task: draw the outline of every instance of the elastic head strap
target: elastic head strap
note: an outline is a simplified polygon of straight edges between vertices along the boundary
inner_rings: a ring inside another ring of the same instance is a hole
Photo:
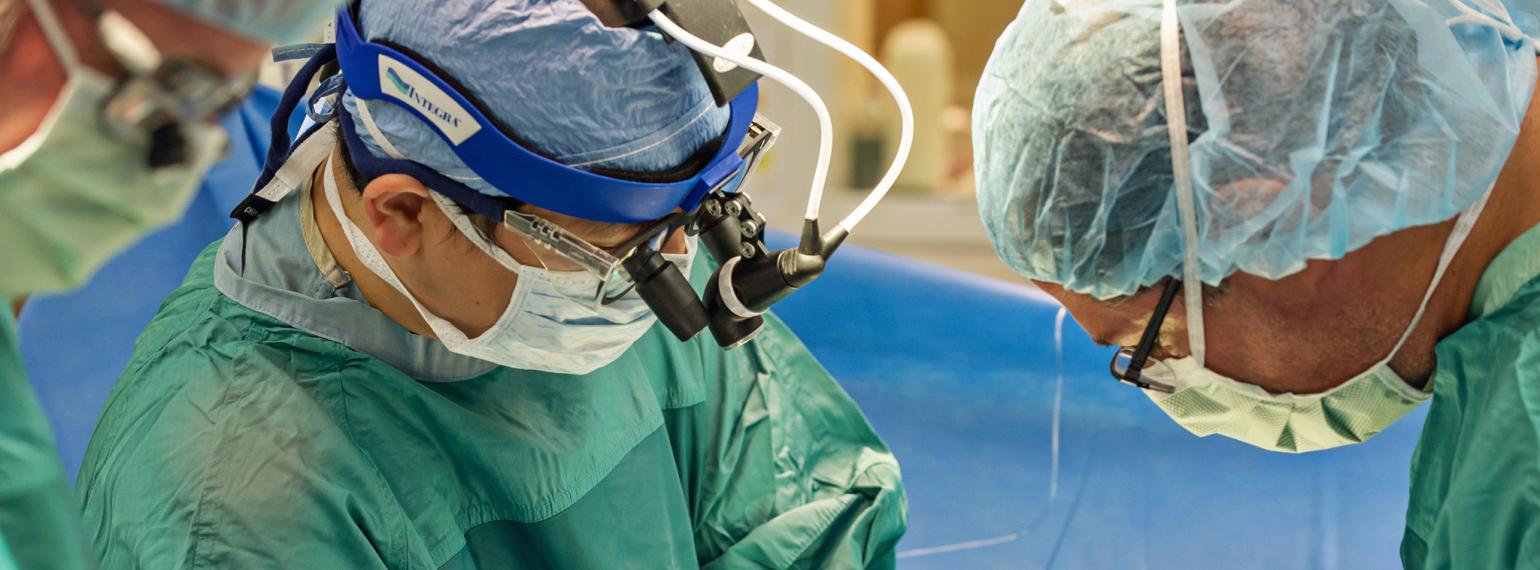
[[[1176,0],[1164,0],[1161,25],[1161,53],[1162,79],[1174,182],[1184,237],[1183,285],[1188,336],[1191,356],[1200,366],[1205,362],[1206,346],[1202,299],[1203,283],[1201,279],[1198,253],[1199,241],[1189,148],[1180,56],[1180,28]]]
[[[1393,349],[1382,360],[1382,364],[1388,364],[1408,341],[1422,319],[1431,300],[1452,262],[1459,252],[1470,234],[1489,200],[1493,188],[1488,188],[1473,204],[1460,214],[1442,249],[1436,270],[1415,314]]]

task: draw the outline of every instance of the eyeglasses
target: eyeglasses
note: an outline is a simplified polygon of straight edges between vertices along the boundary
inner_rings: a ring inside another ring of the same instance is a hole
[[[550,221],[528,213],[507,210],[502,221],[508,229],[542,247],[557,253],[587,272],[600,277],[600,284],[592,298],[580,300],[595,307],[612,302],[629,292],[635,285],[622,265],[627,259],[646,247],[657,248],[679,229],[687,227],[695,216],[694,212],[675,213],[653,223],[626,242],[616,247],[604,248],[592,244]],[[772,147],[779,135],[780,128],[762,116],[756,116],[738,152],[743,162],[732,175],[725,178],[710,193],[734,193],[740,191],[763,157],[765,151]]]
[[[1161,326],[1177,294],[1182,288],[1181,282],[1170,278],[1164,286],[1159,300],[1138,344],[1134,348],[1123,347],[1114,356],[1110,364],[1110,371],[1115,380],[1138,388],[1172,394],[1175,390],[1172,386],[1144,378],[1142,372],[1148,363],[1150,354],[1158,338]]]

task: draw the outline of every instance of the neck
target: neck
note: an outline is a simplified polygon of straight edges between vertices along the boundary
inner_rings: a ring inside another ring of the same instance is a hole
[[[417,335],[429,338],[437,338],[431,328],[410,301],[366,266],[355,253],[325,195],[324,180],[328,163],[324,162],[316,170],[312,178],[309,195],[301,198],[311,200],[315,220],[326,246],[340,267],[346,271],[365,300],[397,324]],[[356,201],[348,200],[349,193],[355,193],[342,170],[342,157],[334,150],[330,163],[335,171],[331,173],[336,182],[345,213],[356,225],[363,216],[357,211]]]
[[[1440,339],[1470,322],[1469,308],[1476,289],[1484,273],[1493,260],[1520,236],[1540,224],[1540,200],[1534,190],[1540,187],[1540,96],[1532,103],[1521,126],[1520,135],[1493,189],[1488,203],[1460,253],[1453,261],[1445,278],[1449,283],[1440,291],[1443,302],[1429,309],[1429,317],[1437,319],[1437,334]],[[1450,289],[1445,296],[1443,289]]]

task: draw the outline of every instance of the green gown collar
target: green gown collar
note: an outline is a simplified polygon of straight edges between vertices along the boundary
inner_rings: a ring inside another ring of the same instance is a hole
[[[453,353],[437,340],[415,335],[370,305],[356,288],[319,239],[309,202],[309,176],[305,181],[247,228],[237,225],[224,240],[216,258],[214,280],[216,287],[234,302],[315,335],[336,342],[373,357],[417,379],[432,382],[450,382],[467,380],[490,373],[496,366],[485,361]],[[317,139],[316,144],[331,142]]]
[[[1522,287],[1540,275],[1540,225],[1530,229],[1512,242],[1488,265],[1477,286],[1470,308],[1471,319],[1483,318],[1507,304]]]

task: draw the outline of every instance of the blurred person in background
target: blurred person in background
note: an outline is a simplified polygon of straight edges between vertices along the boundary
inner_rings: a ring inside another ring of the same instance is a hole
[[[112,255],[151,230],[177,219],[203,174],[220,156],[225,145],[216,119],[244,97],[271,44],[292,41],[313,32],[335,6],[323,1],[207,0],[0,0],[0,117],[0,243],[0,296],[8,300],[0,314],[0,568],[82,568],[94,565],[79,531],[78,508],[70,498],[49,428],[23,372],[16,341],[14,315],[27,295],[58,291],[78,285]]]
[[[1113,0],[1082,2],[1030,0],[999,43],[979,88],[974,124],[980,213],[1001,259],[1063,303],[1085,329],[1103,344],[1125,346],[1112,366],[1115,378],[1139,388],[1174,421],[1198,436],[1221,435],[1272,451],[1299,453],[1361,443],[1431,398],[1431,406],[1416,454],[1401,558],[1408,568],[1512,568],[1540,566],[1540,319],[1540,122],[1532,110],[1537,70],[1533,3],[1516,1],[1406,0],[1296,2],[1292,0]]]

